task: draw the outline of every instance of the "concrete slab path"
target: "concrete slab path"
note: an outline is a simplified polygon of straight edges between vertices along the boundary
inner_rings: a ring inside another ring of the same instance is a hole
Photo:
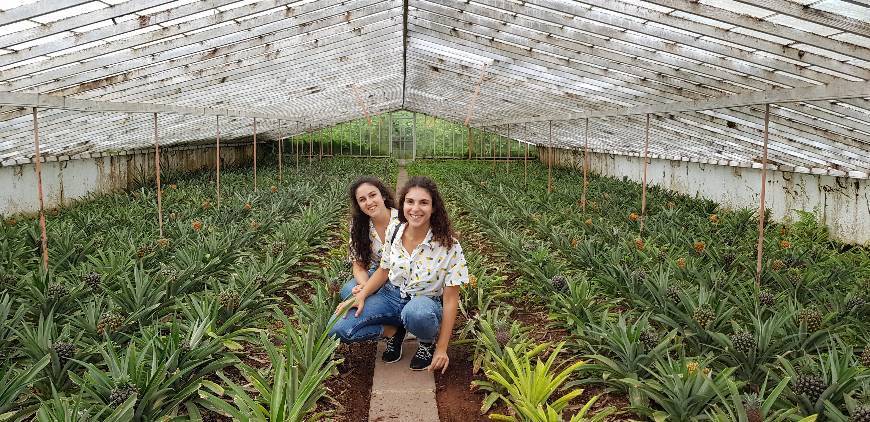
[[[435,391],[436,387],[433,374],[428,371],[413,371],[409,369],[410,361],[417,349],[418,343],[415,339],[406,338],[403,347],[402,359],[398,362],[387,364],[380,359],[385,346],[383,341],[379,341],[372,386],[369,421],[374,422],[397,421],[432,422],[439,421]],[[398,173],[396,192],[409,178],[405,167],[401,166]]]

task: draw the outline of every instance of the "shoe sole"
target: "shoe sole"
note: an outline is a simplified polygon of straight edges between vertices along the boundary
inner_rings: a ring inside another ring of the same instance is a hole
[[[414,368],[409,368],[410,370],[415,371],[423,371],[428,370],[431,365],[430,363],[430,365],[423,368],[418,368],[420,369]]]

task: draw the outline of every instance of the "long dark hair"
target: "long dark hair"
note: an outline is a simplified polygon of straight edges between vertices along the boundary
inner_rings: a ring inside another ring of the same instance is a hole
[[[364,184],[369,184],[375,187],[379,190],[384,202],[385,207],[389,210],[396,207],[396,203],[395,198],[392,192],[382,181],[375,177],[369,176],[364,176],[359,178],[350,185],[348,193],[351,205],[351,250],[355,252],[354,260],[369,265],[372,258],[371,241],[369,229],[370,217],[361,210],[356,198],[356,192],[358,188]]]
[[[455,234],[452,229],[444,202],[434,181],[427,177],[421,176],[414,176],[400,189],[400,206],[404,206],[406,196],[410,189],[416,187],[426,190],[432,198],[432,213],[430,219],[430,226],[432,231],[433,239],[438,242],[444,247],[449,248],[453,246]],[[407,221],[402,208],[400,209],[399,218],[402,223],[406,223]]]

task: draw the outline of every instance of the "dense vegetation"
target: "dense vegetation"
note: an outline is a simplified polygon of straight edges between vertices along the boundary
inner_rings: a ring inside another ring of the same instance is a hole
[[[216,412],[258,420],[298,420],[320,411],[325,392],[323,381],[334,373],[336,341],[325,338],[328,319],[336,305],[333,286],[348,277],[342,258],[347,254],[338,234],[346,212],[345,188],[357,174],[366,173],[392,178],[395,168],[385,161],[334,160],[286,172],[280,181],[274,168],[260,168],[258,192],[252,189],[253,180],[247,168],[222,173],[222,199],[218,208],[212,173],[163,175],[164,237],[158,235],[155,188],[150,183],[126,192],[97,197],[48,216],[49,270],[42,270],[38,223],[33,218],[5,217],[0,232],[0,420],[36,419],[43,421],[206,420]]]
[[[639,235],[640,185],[610,178],[591,178],[586,212],[579,205],[582,174],[556,169],[554,193],[547,194],[545,167],[532,166],[526,183],[521,167],[504,164],[431,162],[412,166],[411,173],[433,175],[451,198],[455,216],[467,237],[494,246],[487,263],[472,262],[478,280],[463,298],[463,309],[470,322],[465,334],[476,343],[476,365],[482,366],[488,379],[478,385],[490,394],[483,407],[501,401],[523,420],[560,420],[566,400],[551,397],[554,379],[568,386],[594,387],[629,399],[631,413],[657,420],[778,421],[817,415],[820,421],[870,421],[870,339],[867,297],[870,286],[870,256],[866,249],[846,247],[829,241],[824,229],[809,214],[797,213],[797,220],[767,224],[761,289],[755,287],[756,214],[750,210],[724,210],[712,202],[651,188],[648,197],[648,215],[643,235]],[[549,331],[564,334],[543,367],[534,363],[554,345],[537,345],[543,328],[524,325],[512,314],[535,307],[548,311]],[[564,348],[573,356],[562,366],[548,360]],[[566,379],[557,378],[561,369],[569,372]]]

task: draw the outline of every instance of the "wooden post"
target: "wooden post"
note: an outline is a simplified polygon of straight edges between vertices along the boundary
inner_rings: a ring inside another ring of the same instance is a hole
[[[154,131],[155,159],[155,167],[157,191],[158,217],[160,239],[164,237],[163,232],[162,202],[161,168],[160,164],[159,143],[157,121],[157,112],[153,113]]]
[[[279,138],[278,143],[278,168],[279,172],[278,177],[279,182],[282,181],[283,167],[282,168],[283,149],[283,145],[285,141],[286,138]]]
[[[41,163],[42,159],[40,150],[38,124],[37,108],[33,107],[32,114],[35,152],[34,162],[34,166],[37,178],[37,189],[39,204],[39,218],[41,241],[43,268],[47,273],[48,267],[48,254],[47,237],[46,222],[44,204],[44,195],[42,182]]]
[[[511,126],[509,123],[507,126],[507,140],[506,138],[507,153],[506,172],[510,172],[510,162],[512,157],[511,148],[511,140],[510,136]]]
[[[220,170],[221,166],[220,151],[220,137],[219,116],[216,116],[216,205],[219,209],[221,200],[220,185]]]
[[[468,159],[471,160],[472,156],[473,144],[471,128],[469,126],[465,126],[467,127],[467,141],[468,155]]]
[[[581,206],[584,213],[586,210],[587,195],[588,183],[588,157],[589,151],[588,147],[589,127],[589,120],[590,119],[586,118],[584,142],[583,173],[583,185],[581,197]]]
[[[322,128],[319,131],[318,135],[319,143],[319,152],[318,161],[321,161],[323,156],[323,146],[324,140],[325,130],[326,129]]]
[[[527,185],[528,177],[528,166],[529,148],[529,144],[527,140],[526,143],[525,147],[524,170],[524,185],[528,186]],[[527,137],[527,124],[524,124],[524,131],[523,129],[524,134],[524,138]]]
[[[765,214],[766,208],[765,204],[767,173],[768,142],[769,138],[769,124],[770,104],[765,105],[763,144],[761,184],[758,232],[756,272],[756,288],[760,287],[762,266],[763,250],[764,234]]]
[[[369,119],[367,130],[368,134],[368,143],[369,151],[368,156],[371,157],[372,155],[372,139],[371,128],[372,130],[371,124],[371,120]]]
[[[554,153],[553,149],[552,128],[552,119],[549,122],[549,142],[548,165],[548,186],[547,190],[549,194],[553,191],[552,176],[553,155]]]
[[[256,118],[253,118],[253,167],[254,189],[255,193],[257,189],[257,141],[256,139],[257,135]]]
[[[647,191],[648,157],[649,137],[650,131],[650,115],[649,113],[646,114],[645,137],[643,164],[642,196],[640,224],[640,233],[642,237],[646,213],[646,201]]]
[[[313,139],[312,134],[311,127],[309,124],[308,138],[309,142],[308,161],[310,164],[313,158]]]
[[[492,138],[492,133],[490,133],[488,137],[490,139],[492,159],[492,169],[493,175],[495,175],[496,169],[496,154],[495,143],[493,139]]]
[[[334,158],[334,141],[335,141],[334,137],[335,131],[335,127],[331,127],[330,130],[330,140],[329,155]]]

